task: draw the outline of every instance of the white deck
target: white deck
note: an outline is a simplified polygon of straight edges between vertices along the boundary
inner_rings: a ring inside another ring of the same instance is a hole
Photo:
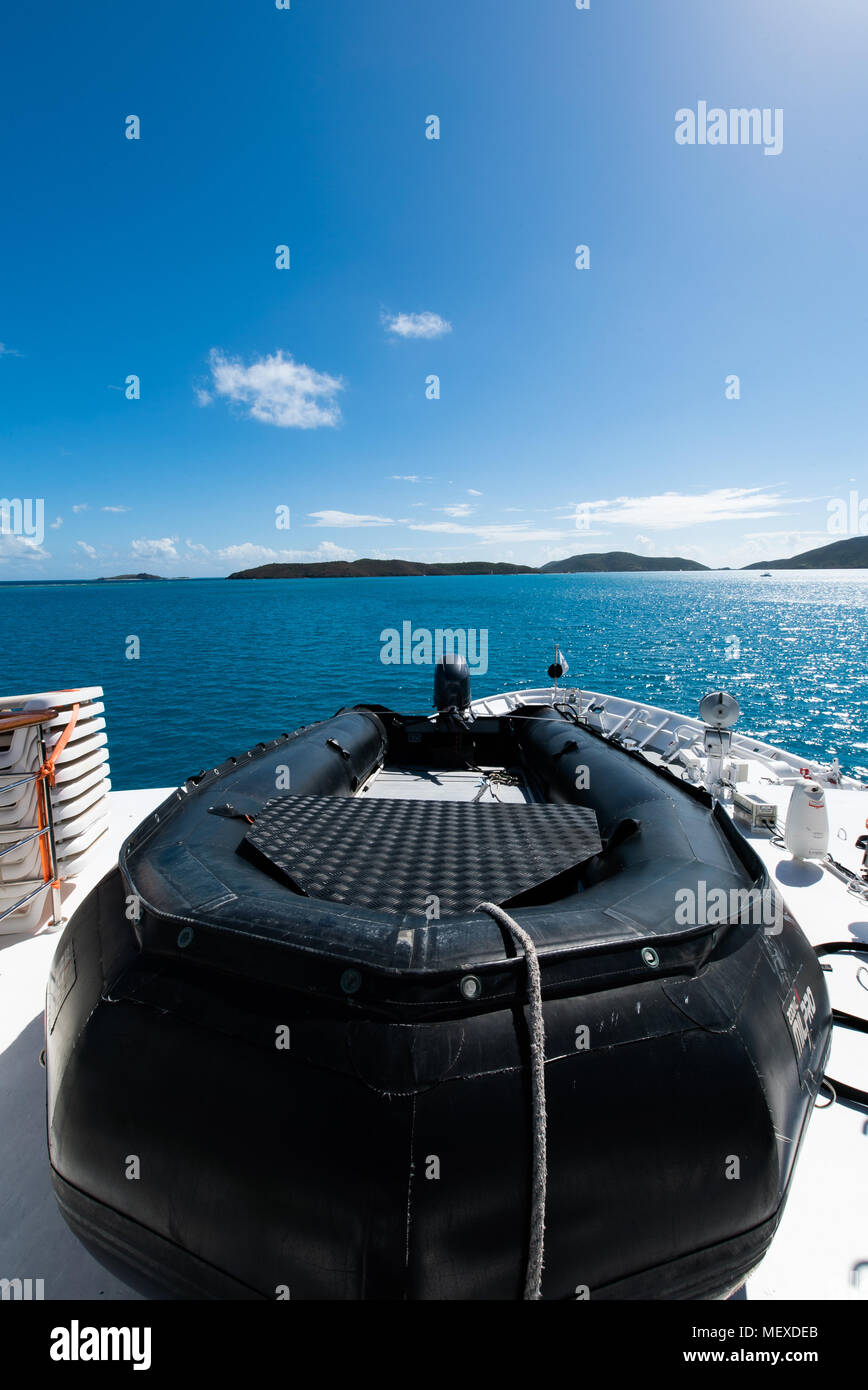
[[[91,1258],[63,1224],[52,1194],[46,1153],[42,1017],[45,985],[58,934],[25,937],[0,937],[0,1277],[44,1279],[46,1298],[123,1299],[139,1297]],[[868,1122],[861,1111],[839,1103],[815,1111],[801,1150],[784,1219],[770,1251],[747,1285],[748,1299],[850,1300],[868,1297]],[[766,832],[750,837],[803,929],[814,944],[834,939],[868,940],[868,899],[855,895],[830,872],[797,867]],[[110,821],[97,858],[77,882],[64,887],[64,911],[67,916],[116,860],[121,841],[172,789],[109,793]],[[379,773],[360,794],[474,800],[481,788],[479,772],[420,773],[409,769]],[[642,707],[642,718],[629,718],[632,702],[584,693],[582,704],[606,702],[602,728],[610,734],[627,714],[632,743],[660,762],[675,730],[701,726],[675,713]],[[853,846],[868,817],[868,794],[852,784],[827,790],[833,857],[857,872],[862,856]],[[868,969],[853,958],[841,957],[827,977],[835,1006],[864,1017],[868,1000]],[[750,780],[744,785],[785,810],[791,787],[774,781],[767,746],[746,738],[733,755],[750,759]],[[864,1088],[868,1074],[868,1039],[837,1029],[829,1073]],[[519,702],[553,698],[551,688],[478,702],[484,712],[505,713]],[[522,788],[500,785],[484,799],[525,800]],[[781,777],[799,765],[792,757],[788,768],[776,765]]]
[[[782,1224],[767,1256],[747,1284],[747,1299],[865,1299],[868,1295],[868,1118],[857,1109],[841,1103],[827,1105],[815,1108],[801,1150]],[[787,852],[774,845],[767,834],[747,836],[759,853],[802,929],[815,946],[831,940],[868,940],[868,904],[861,904],[839,881],[824,873],[817,875],[795,869]],[[859,979],[866,979],[865,967],[855,957],[826,958],[833,968],[826,978],[834,1006],[863,1018],[868,1010],[868,994]],[[868,1037],[835,1028],[828,1074],[863,1089],[868,1085]],[[827,793],[834,854],[836,819],[863,829],[868,798],[852,792]],[[774,800],[769,787],[762,785],[763,798]]]
[[[33,936],[0,936],[0,1278],[44,1279],[45,1299],[128,1299],[140,1297],[96,1262],[66,1227],[57,1207],[50,1180],[46,1146],[45,1073],[39,1059],[44,1046],[43,1015],[46,983],[60,928]],[[100,850],[80,878],[63,886],[63,911],[66,918],[117,861],[120,846],[131,830],[175,789],[109,792],[109,827],[100,843]]]

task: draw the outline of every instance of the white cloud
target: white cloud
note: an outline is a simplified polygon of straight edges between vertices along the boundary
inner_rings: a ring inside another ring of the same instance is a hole
[[[383,315],[382,319],[387,331],[403,338],[422,339],[434,339],[452,331],[452,325],[436,313],[428,311],[420,313],[401,313],[394,315]]]
[[[315,550],[278,550],[265,546],[248,542],[225,547],[216,552],[217,559],[243,567],[272,563],[305,563],[356,559],[355,552],[329,541],[323,541]]]
[[[356,558],[356,553],[352,550],[347,548],[341,547],[334,543],[329,541],[323,541],[317,548],[315,553],[316,558],[324,560],[351,560]]]
[[[0,342],[0,356],[9,356],[20,357],[23,355],[18,351],[10,347],[4,343]]]
[[[243,566],[248,566],[276,562],[282,558],[280,552],[265,546],[248,542],[228,546],[217,550],[216,554],[218,559]]]
[[[176,548],[178,537],[156,539],[143,539],[133,540],[131,548],[133,557],[137,559],[155,559],[174,560],[178,558]]]
[[[531,527],[527,522],[493,525],[480,524],[475,526],[464,525],[458,522],[436,522],[432,523],[412,523],[409,529],[415,531],[474,536],[485,544],[503,541],[521,542],[562,540],[576,533],[556,530]]]
[[[59,529],[63,524],[63,517],[57,516],[54,521],[50,523],[50,529]]]
[[[827,531],[809,531],[794,529],[745,533],[745,540],[767,547],[771,544],[787,546],[792,545],[799,547],[803,550],[820,547],[833,542],[837,538]]]
[[[187,538],[185,543],[188,551],[205,555],[210,553],[207,546],[203,544],[193,542],[191,539]]]
[[[454,518],[465,517],[471,514],[473,509],[470,504],[461,503],[439,508],[434,508],[435,511],[441,511],[445,514]]]
[[[468,488],[467,491],[468,495],[479,497],[483,495],[480,491],[472,488]]]
[[[209,357],[214,393],[234,402],[248,406],[250,417],[279,427],[308,429],[336,425],[340,419],[340,410],[334,398],[343,387],[341,380],[302,364],[280,351],[245,365],[242,361],[226,357],[219,349],[212,349]],[[207,404],[206,393],[198,390],[199,404]]]
[[[108,513],[124,513],[129,511],[131,507],[120,505],[115,506],[113,505],[108,505],[101,508],[102,511]]]
[[[577,505],[587,509],[592,523],[629,525],[647,529],[673,530],[720,522],[783,515],[787,506],[795,502],[811,499],[783,499],[776,489],[757,488],[720,488],[701,494],[686,494],[675,492],[638,497],[626,496],[614,499],[583,502]]]
[[[419,483],[422,479],[417,475],[390,475],[390,480],[403,481],[413,483]]]
[[[86,542],[79,540],[75,544],[82,549],[89,559],[94,560],[98,558],[98,554],[96,550],[93,546]]]
[[[336,510],[323,510],[308,514],[315,519],[313,525],[319,527],[351,527],[390,526],[395,524],[393,519],[375,515],[357,514]]]
[[[825,531],[805,531],[794,529],[785,531],[752,532],[745,535],[742,544],[728,548],[723,562],[733,567],[739,567],[755,562],[789,558],[806,551],[824,546],[839,538]]]
[[[679,543],[677,547],[677,554],[679,558],[683,558],[695,560],[701,563],[711,566],[703,547],[691,544],[685,544]],[[667,553],[671,555],[673,547],[666,546]],[[652,548],[651,554],[659,553],[659,546],[656,550]]]
[[[86,511],[90,508],[88,504],[81,503],[79,504],[73,504],[72,510],[74,513],[78,513]]]
[[[38,560],[51,558],[49,553],[32,537],[19,535],[11,532],[0,530],[0,563],[9,560]]]

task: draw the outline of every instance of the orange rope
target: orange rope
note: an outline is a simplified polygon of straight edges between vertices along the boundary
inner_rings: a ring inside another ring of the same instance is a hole
[[[56,762],[66,746],[76,725],[80,707],[78,703],[71,705],[71,715],[62,733],[37,774],[37,794],[38,828],[43,831],[48,825],[48,813],[47,800],[49,793],[46,781],[51,788],[55,785],[56,773]],[[43,878],[46,883],[52,880],[50,847],[47,842],[47,837],[44,833],[40,838],[40,854]],[[60,880],[56,879],[54,883],[59,884]]]
[[[55,764],[66,745],[76,725],[79,712],[79,704],[75,702],[72,706],[71,716],[60,737],[57,741],[38,774],[40,780],[47,779],[50,786],[54,787],[56,774]]]
[[[39,840],[40,854],[43,880],[47,883],[51,878],[51,856],[46,834],[41,834]],[[45,799],[47,792],[43,781],[39,780],[37,784],[37,800],[38,830],[45,831],[47,824],[47,817],[45,809]]]

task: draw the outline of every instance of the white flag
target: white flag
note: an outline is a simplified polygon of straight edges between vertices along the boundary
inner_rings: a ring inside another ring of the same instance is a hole
[[[563,674],[566,675],[570,668],[560,648],[557,646],[557,660],[556,664],[559,664],[562,668]]]

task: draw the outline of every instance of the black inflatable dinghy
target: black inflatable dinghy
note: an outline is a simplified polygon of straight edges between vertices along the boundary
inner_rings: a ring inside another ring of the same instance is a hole
[[[774,1233],[828,1052],[831,1008],[813,949],[777,901],[760,860],[708,795],[595,734],[552,705],[526,706],[504,718],[472,713],[461,664],[438,670],[436,716],[405,716],[380,707],[358,707],[254,749],[186,782],[126,840],[118,865],[87,898],[60,938],[46,1009],[49,1142],[54,1188],[66,1221],[98,1258],[144,1292],[158,1296],[262,1299],[699,1298],[726,1296],[761,1258]],[[777,911],[756,915],[757,893]]]

